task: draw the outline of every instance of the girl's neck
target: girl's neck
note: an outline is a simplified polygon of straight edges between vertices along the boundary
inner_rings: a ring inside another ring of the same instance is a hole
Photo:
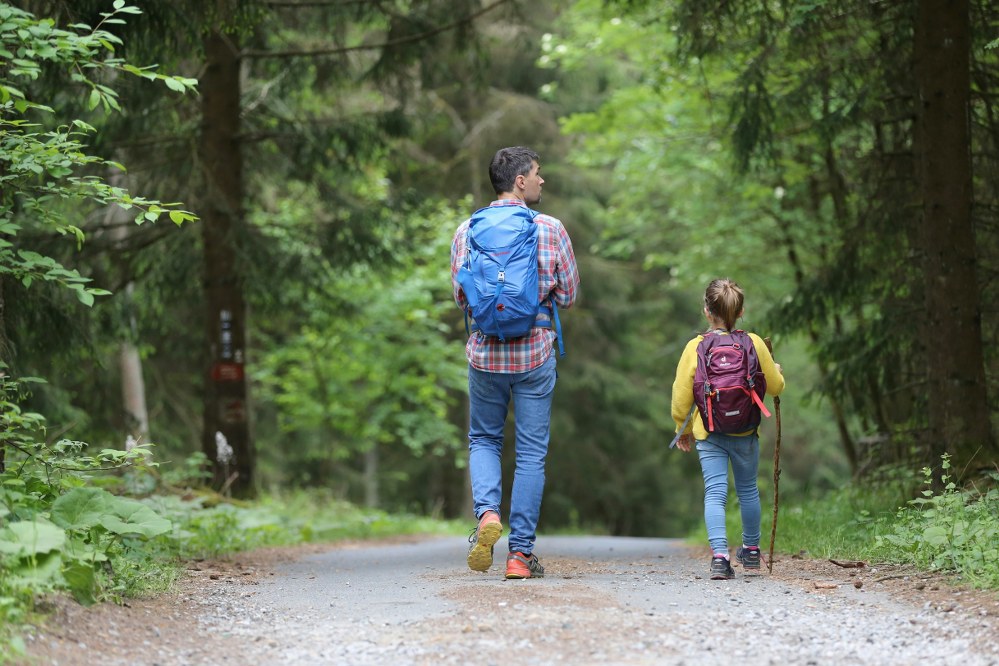
[[[711,331],[715,331],[730,332],[730,329],[725,326],[724,322],[721,322],[713,318],[709,317],[708,319],[709,329]]]

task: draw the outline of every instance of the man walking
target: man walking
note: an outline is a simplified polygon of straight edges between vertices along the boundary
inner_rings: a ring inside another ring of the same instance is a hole
[[[580,280],[570,239],[560,220],[528,209],[540,202],[543,179],[540,174],[539,155],[525,146],[499,149],[490,163],[489,174],[497,199],[458,227],[451,247],[451,270],[455,302],[470,315],[469,299],[460,281],[463,268],[468,276],[470,228],[477,219],[503,220],[516,215],[536,226],[537,258],[538,311],[532,327],[518,337],[486,334],[473,323],[465,351],[469,364],[469,467],[474,510],[478,523],[471,536],[467,562],[472,571],[487,571],[492,564],[494,546],[503,531],[499,508],[502,499],[501,464],[505,424],[511,399],[514,408],[516,461],[510,506],[506,579],[541,577],[545,571],[533,552],[545,480],[545,462],[549,441],[551,407],[556,378],[556,359],[553,350],[557,337],[557,308],[569,308],[575,301]],[[503,268],[499,268],[499,282],[504,280]],[[504,311],[502,303],[494,309]]]

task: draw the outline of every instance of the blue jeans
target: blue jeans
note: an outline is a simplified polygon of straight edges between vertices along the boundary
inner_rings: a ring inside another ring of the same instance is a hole
[[[551,406],[556,380],[556,362],[554,352],[549,359],[539,367],[524,373],[489,373],[469,367],[470,427],[469,436],[469,468],[474,509],[477,518],[490,509],[500,514],[502,494],[501,454],[503,449],[504,427],[511,398],[514,406],[516,460],[510,506],[508,546],[510,551],[518,551],[526,555],[533,551],[545,480],[545,463],[549,442]]]
[[[709,542],[714,553],[728,553],[726,530],[726,505],[728,494],[728,470],[731,463],[736,493],[739,500],[743,531],[742,535],[743,545],[758,546],[760,541],[761,504],[757,480],[759,461],[759,440],[756,434],[749,436],[735,436],[714,433],[696,443],[705,485],[704,512]]]

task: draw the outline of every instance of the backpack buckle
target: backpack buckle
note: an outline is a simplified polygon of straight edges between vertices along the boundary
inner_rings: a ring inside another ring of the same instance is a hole
[[[505,282],[505,271],[501,270],[500,269],[497,276],[497,280],[500,282]]]

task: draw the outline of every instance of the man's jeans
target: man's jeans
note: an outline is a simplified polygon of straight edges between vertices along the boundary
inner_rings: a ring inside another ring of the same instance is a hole
[[[745,436],[735,436],[713,433],[705,440],[697,441],[696,446],[700,460],[705,486],[704,512],[709,542],[714,553],[728,553],[726,533],[726,514],[725,510],[728,494],[728,469],[731,462],[736,493],[740,505],[743,534],[743,546],[758,546],[760,539],[761,506],[757,478],[759,462],[759,440],[757,435]]]
[[[544,364],[528,372],[507,374],[485,372],[469,367],[469,394],[470,400],[469,463],[474,510],[477,518],[489,509],[499,513],[502,496],[501,463],[505,423],[511,396],[514,404],[516,461],[510,507],[508,544],[510,550],[530,555],[534,546],[545,480],[545,462],[549,441],[551,407],[556,378],[556,362],[554,352]]]

